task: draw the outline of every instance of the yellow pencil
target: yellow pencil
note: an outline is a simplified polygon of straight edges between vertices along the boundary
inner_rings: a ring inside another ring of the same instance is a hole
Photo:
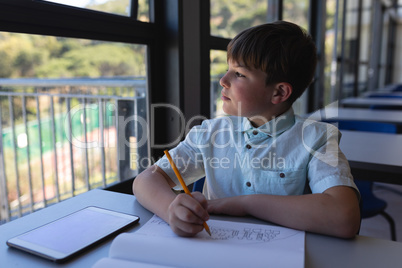
[[[164,152],[168,159],[170,164],[172,167],[185,193],[191,196],[193,196],[192,195],[185,183],[181,175],[168,151],[169,150],[165,150]],[[203,224],[203,225],[208,234],[211,236],[211,233],[209,227],[205,221]]]

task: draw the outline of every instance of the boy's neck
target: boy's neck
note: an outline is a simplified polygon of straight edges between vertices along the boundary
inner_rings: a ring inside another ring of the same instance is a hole
[[[263,116],[261,115],[253,117],[249,117],[248,119],[253,126],[257,128],[263,125],[281,115],[287,111],[291,108],[291,105],[277,105]]]

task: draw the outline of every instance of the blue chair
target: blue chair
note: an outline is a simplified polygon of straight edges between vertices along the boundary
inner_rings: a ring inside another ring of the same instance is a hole
[[[205,177],[198,180],[199,181],[194,182],[192,191],[195,192],[195,191],[202,192],[204,183],[205,181]]]
[[[361,196],[360,210],[361,214],[361,218],[369,218],[377,215],[381,215],[389,222],[390,228],[391,240],[396,241],[396,234],[395,223],[392,217],[387,213],[385,211],[387,204],[385,201],[375,196],[373,192],[373,181],[368,181],[362,180],[358,178],[355,178],[355,182],[360,192]],[[339,129],[348,130],[370,131],[377,132],[393,133],[397,133],[397,128],[393,128],[389,126],[393,124],[377,122],[359,121],[354,122],[352,121],[339,121]],[[395,129],[395,132],[390,131]]]
[[[361,196],[361,201],[360,205],[361,215],[362,218],[369,218],[378,215],[382,215],[388,222],[390,226],[391,241],[396,241],[396,234],[395,223],[392,217],[387,213],[385,211],[387,204],[384,200],[377,198],[374,194],[372,189],[373,187],[373,182],[369,181],[364,181],[355,179],[355,182],[360,192]]]

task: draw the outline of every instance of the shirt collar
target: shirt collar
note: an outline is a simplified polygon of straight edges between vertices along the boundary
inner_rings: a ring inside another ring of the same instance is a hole
[[[284,113],[277,117],[276,117],[265,124],[257,128],[253,127],[251,123],[248,119],[244,117],[242,123],[236,131],[246,133],[251,132],[256,130],[269,136],[277,136],[281,134],[295,124],[295,117],[294,112],[292,107]]]

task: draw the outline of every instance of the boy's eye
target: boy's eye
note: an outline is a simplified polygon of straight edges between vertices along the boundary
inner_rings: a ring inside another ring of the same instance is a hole
[[[238,77],[245,77],[245,76],[238,72],[237,72],[234,74]]]

